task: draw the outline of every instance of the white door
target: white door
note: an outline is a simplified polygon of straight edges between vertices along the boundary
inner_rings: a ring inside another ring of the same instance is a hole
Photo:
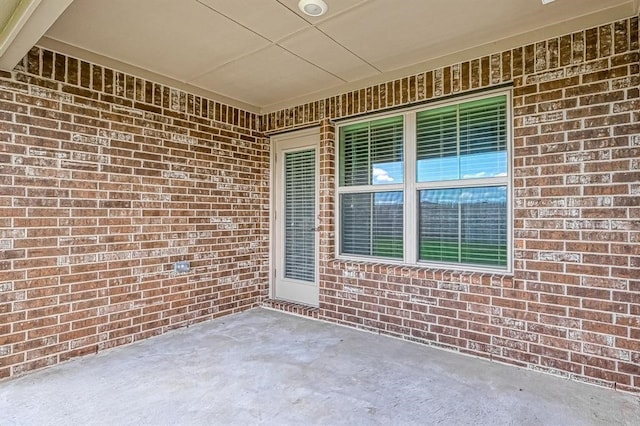
[[[317,165],[319,133],[318,129],[314,129],[272,137],[272,145],[275,149],[272,161],[274,173],[273,204],[273,233],[272,286],[272,298],[290,301],[318,307],[319,297],[317,281],[318,271],[317,253],[318,249],[318,226]]]

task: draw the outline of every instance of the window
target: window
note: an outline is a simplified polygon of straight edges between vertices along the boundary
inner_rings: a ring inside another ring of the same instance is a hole
[[[418,110],[411,110],[388,117],[342,125],[339,130],[338,229],[339,255],[351,258],[373,258],[408,263],[465,265],[473,268],[510,269],[510,236],[509,105],[509,94],[505,92]]]
[[[345,126],[340,129],[340,186],[350,190],[340,196],[342,234],[341,243],[341,252],[347,254],[403,259],[403,215],[404,147],[404,121],[402,116]]]

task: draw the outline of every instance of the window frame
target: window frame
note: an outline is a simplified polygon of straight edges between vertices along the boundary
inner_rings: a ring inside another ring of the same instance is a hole
[[[513,270],[513,141],[512,131],[513,121],[512,89],[501,89],[457,96],[420,105],[340,121],[336,127],[336,134],[335,192],[336,196],[334,212],[336,229],[335,238],[335,259],[345,261],[383,263],[393,265],[476,272],[511,274]],[[473,178],[426,182],[417,182],[417,148],[416,115],[423,111],[489,98],[497,96],[506,96],[506,133],[507,175],[503,177]],[[454,262],[439,262],[419,260],[419,191],[430,189],[471,188],[489,186],[507,186],[507,261],[505,267],[479,265]],[[403,160],[404,176],[402,184],[340,186],[341,178],[341,127],[399,116],[403,117],[404,129]],[[403,259],[386,257],[342,254],[342,223],[341,198],[342,194],[388,192],[403,192]]]

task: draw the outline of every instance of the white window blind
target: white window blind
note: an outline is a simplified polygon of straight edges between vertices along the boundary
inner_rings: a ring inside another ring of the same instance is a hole
[[[403,254],[403,193],[390,192],[341,194],[341,208],[342,216],[341,221],[343,229],[342,240],[342,252],[357,255],[397,258],[402,258]]]
[[[403,192],[396,189],[401,188],[404,181],[404,122],[402,116],[398,116],[342,127],[340,131],[340,202],[342,236],[340,250],[351,255],[402,258],[403,254]]]
[[[340,154],[341,160],[340,186],[355,186],[399,184],[403,183],[404,172],[403,151],[403,133],[404,129],[402,116],[394,117],[341,128]]]
[[[417,159],[418,182],[441,181],[506,176],[507,169],[506,143],[507,145],[506,96],[500,96],[434,109],[418,113],[416,121]]]
[[[419,192],[419,259],[428,261],[461,263],[474,265],[507,266],[507,139],[506,96],[496,96],[420,112],[416,116],[417,177]],[[463,187],[471,183],[478,187]]]
[[[297,279],[311,282],[315,282],[315,235],[316,217],[315,208],[316,201],[315,150],[311,149],[297,152],[285,153],[285,216],[284,220],[285,226],[285,239],[284,274],[286,278]]]
[[[460,188],[427,190],[420,191],[420,206],[419,235],[420,259],[438,262],[451,262],[480,265],[505,266],[507,261],[507,186],[491,187]]]
[[[460,173],[462,179],[497,177],[507,176],[507,131],[506,108],[506,96],[497,97],[460,104],[459,109],[460,157]]]
[[[460,175],[459,171],[458,154],[459,150],[457,126],[458,120],[457,106],[449,106],[419,113],[417,117],[417,178],[418,182],[437,181],[459,179]]]

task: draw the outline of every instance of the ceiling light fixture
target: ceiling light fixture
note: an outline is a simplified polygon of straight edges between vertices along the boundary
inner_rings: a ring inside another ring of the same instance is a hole
[[[328,8],[327,4],[322,0],[300,0],[298,4],[298,8],[307,15],[314,17],[322,16],[327,12]]]
[[[550,3],[556,0],[542,0],[542,4],[545,5]]]

